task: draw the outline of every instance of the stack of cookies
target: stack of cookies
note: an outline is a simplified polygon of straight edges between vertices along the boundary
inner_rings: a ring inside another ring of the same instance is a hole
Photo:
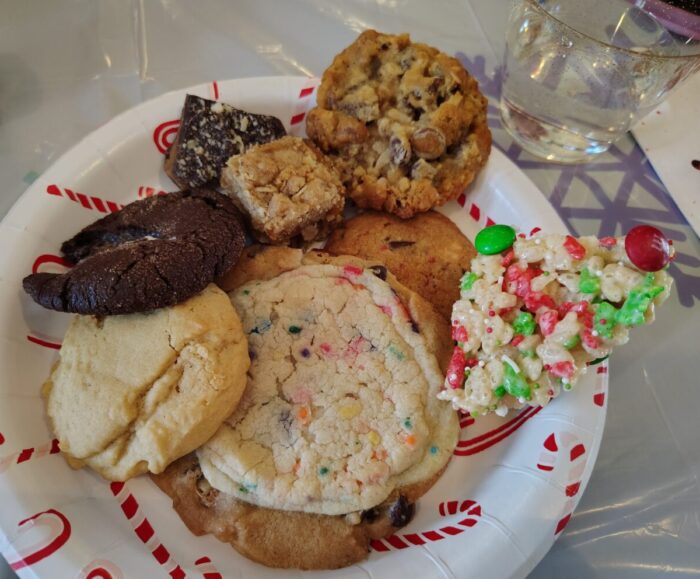
[[[191,95],[186,97],[176,138],[166,157],[165,170],[181,191],[137,201],[87,227],[62,245],[62,253],[73,266],[66,274],[30,274],[23,288],[43,307],[76,314],[65,336],[60,356],[43,388],[49,422],[71,467],[88,466],[107,479],[121,481],[147,472],[168,496],[186,525],[196,534],[212,533],[251,559],[276,567],[310,569],[343,567],[366,558],[370,540],[388,536],[411,521],[415,501],[439,479],[453,452],[459,431],[457,413],[439,397],[452,348],[449,320],[461,278],[474,254],[471,244],[449,219],[429,210],[459,196],[487,161],[491,141],[486,122],[486,101],[459,61],[403,36],[366,31],[335,59],[323,76],[316,107],[307,117],[308,140],[286,135],[280,120]],[[346,201],[365,211],[345,222]],[[244,248],[247,233],[259,243]],[[323,239],[326,251],[308,249]]]

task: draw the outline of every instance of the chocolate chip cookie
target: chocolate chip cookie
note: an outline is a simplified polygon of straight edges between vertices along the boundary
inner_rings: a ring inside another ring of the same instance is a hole
[[[49,309],[80,314],[111,315],[141,312],[174,305],[192,297],[225,272],[237,261],[245,242],[244,229],[238,212],[230,198],[220,193],[203,189],[194,189],[149,198],[133,202],[120,211],[109,215],[93,223],[63,244],[61,250],[66,259],[76,265],[65,274],[38,273],[27,276],[23,281],[24,290],[39,304]]]
[[[453,303],[459,299],[459,280],[470,265],[471,259],[476,256],[476,251],[471,243],[450,219],[439,213],[432,211],[417,215],[411,219],[403,220],[388,214],[369,211],[346,221],[341,228],[334,231],[327,241],[325,250],[337,255],[354,255],[364,259],[379,260],[395,275],[398,280],[430,302],[445,319],[450,320]]]
[[[458,61],[427,45],[411,42],[408,34],[390,35],[369,30],[362,33],[355,42],[338,55],[324,74],[318,92],[318,106],[307,115],[307,133],[318,145],[336,161],[353,200],[361,207],[387,211],[406,218],[456,198],[474,179],[487,160],[491,144],[491,135],[487,125],[487,101],[479,91],[477,82]]]

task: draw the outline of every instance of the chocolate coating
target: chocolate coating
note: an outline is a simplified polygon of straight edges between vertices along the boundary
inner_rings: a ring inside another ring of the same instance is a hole
[[[222,169],[230,157],[244,152],[253,145],[265,143],[281,138],[286,132],[281,121],[273,116],[249,113],[235,108],[227,104],[202,98],[194,95],[187,95],[183,106],[179,129],[175,141],[166,154],[165,171],[180,188],[187,188],[207,186],[217,186]]]
[[[244,229],[236,208],[228,197],[210,190],[194,189],[140,200],[91,224],[63,244],[61,250],[67,260],[76,265],[64,274],[38,273],[27,276],[23,281],[24,290],[39,304],[49,309],[80,314],[109,315],[134,313],[175,305],[197,294],[236,263],[244,245]]]

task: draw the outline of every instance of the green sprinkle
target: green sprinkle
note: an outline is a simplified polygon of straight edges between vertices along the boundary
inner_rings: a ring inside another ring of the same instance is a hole
[[[617,312],[616,321],[626,326],[638,326],[644,324],[645,320],[645,314],[653,300],[657,296],[664,291],[664,286],[654,285],[655,277],[653,273],[647,273],[642,284],[632,289],[619,311]]]
[[[533,386],[534,389],[536,390],[540,389],[541,386],[537,383],[536,382]]]
[[[393,345],[390,345],[388,349],[390,353],[394,356],[400,361],[404,360],[405,356],[405,354],[398,349],[392,344]]]
[[[431,446],[430,449],[430,453],[434,455],[437,454],[438,450],[439,449],[435,446]]]
[[[403,423],[405,428],[410,430],[411,428],[412,430],[412,423],[410,418],[406,418]]]
[[[238,491],[245,494],[249,492],[247,488],[244,486],[239,486]]]
[[[534,317],[531,313],[527,312],[520,312],[517,316],[513,322],[513,328],[516,334],[521,334],[527,336],[531,335],[535,332],[536,324]]]
[[[326,475],[329,471],[329,469],[327,467],[323,466],[319,468],[319,475]]]
[[[250,294],[250,290],[246,289],[241,292],[245,295],[249,295]]]
[[[533,350],[526,350],[521,352],[521,355],[526,358],[536,358],[536,352]]]
[[[461,279],[461,283],[460,288],[463,292],[471,289],[474,283],[479,277],[478,275],[472,272],[466,272]]]
[[[476,418],[481,414],[477,411],[472,411],[471,414],[472,417]]]
[[[589,294],[598,294],[600,291],[600,279],[596,275],[591,273],[587,268],[583,268],[580,273],[579,288],[579,292]]]
[[[612,335],[615,324],[616,325],[619,312],[613,305],[606,301],[603,301],[595,306],[594,327],[599,336],[610,338]]]
[[[566,391],[570,391],[572,389],[572,385],[569,383],[564,383],[563,385],[563,389]]]
[[[588,363],[589,366],[600,364],[602,362],[608,359],[610,357],[608,356],[610,355],[599,358],[597,358]]]
[[[502,384],[495,389],[494,389],[493,393],[496,397],[500,399],[501,398],[506,394],[506,390],[504,386]]]
[[[575,347],[581,343],[581,339],[579,335],[575,334],[564,342],[563,345],[567,350],[569,350]]]
[[[504,362],[503,365],[504,376],[502,385],[508,393],[517,398],[522,398],[529,399],[531,396],[531,392],[530,387],[524,377],[519,372],[517,373],[508,363]]]
[[[294,334],[298,334],[301,332],[302,328],[298,326],[294,325],[290,325],[288,329],[289,333]]]
[[[550,272],[548,271],[543,271],[541,275],[545,276],[549,276],[550,274]]]

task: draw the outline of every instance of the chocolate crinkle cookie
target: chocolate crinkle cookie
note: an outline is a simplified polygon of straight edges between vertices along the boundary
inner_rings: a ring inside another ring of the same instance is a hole
[[[270,142],[287,135],[282,122],[274,116],[250,113],[221,102],[209,100],[193,95],[187,95],[183,107],[178,131],[174,143],[168,150],[165,162],[165,172],[181,189],[205,186],[217,186],[222,169],[230,157],[244,152],[253,145]]]
[[[317,106],[307,116],[307,132],[311,139],[336,162],[351,197],[358,206],[391,212],[404,219],[456,198],[475,178],[488,159],[491,145],[491,135],[487,125],[487,100],[479,91],[478,84],[457,60],[427,45],[411,42],[408,34],[390,35],[369,30],[362,33],[355,42],[338,55],[324,74],[318,91]]]
[[[136,313],[175,305],[197,294],[237,262],[245,242],[244,229],[237,209],[227,196],[206,189],[193,189],[135,201],[119,211],[96,221],[62,244],[61,250],[65,258],[75,266],[64,274],[38,273],[27,276],[23,281],[24,290],[39,304],[49,309],[80,314],[109,315]]]

